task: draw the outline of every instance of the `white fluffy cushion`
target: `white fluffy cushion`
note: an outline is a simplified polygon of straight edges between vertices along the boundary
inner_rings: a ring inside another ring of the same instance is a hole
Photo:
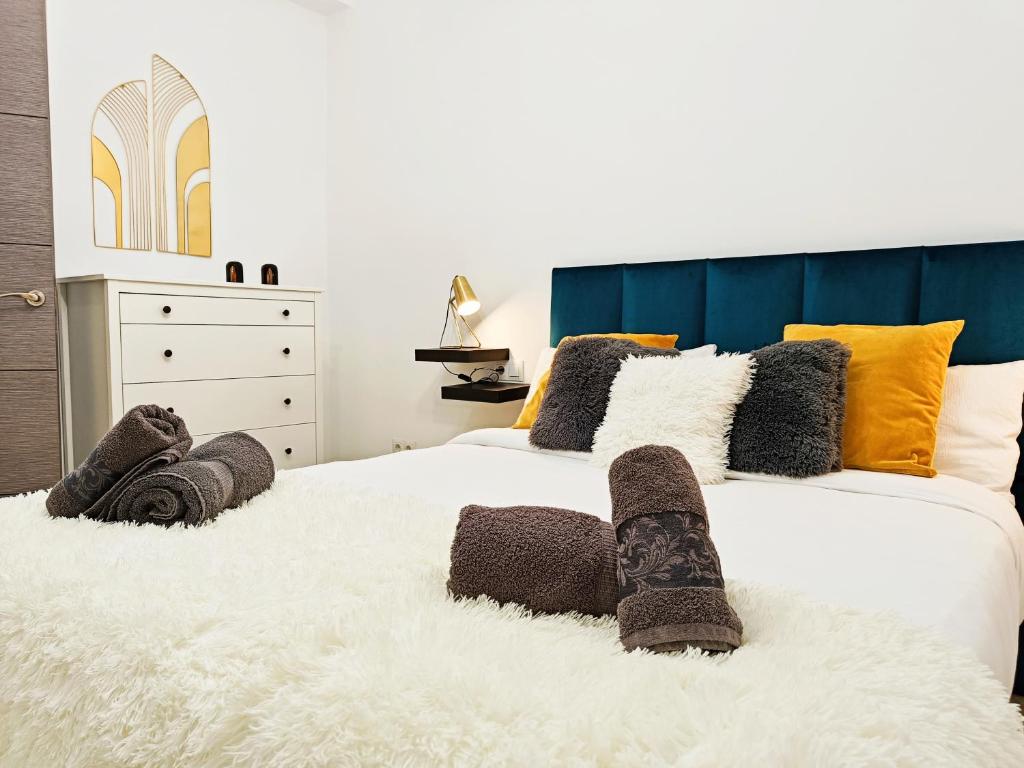
[[[1000,493],[1009,493],[1019,457],[1017,438],[1022,428],[1022,399],[1024,395],[1024,360],[1005,364],[952,366],[947,371],[942,410],[940,414],[935,455],[933,465],[938,472],[978,483]]]
[[[647,444],[667,445],[677,448],[685,455],[702,485],[723,482],[728,462],[729,435],[736,406],[750,388],[753,376],[754,362],[750,355],[723,354],[716,357],[688,357],[628,358],[624,360],[611,388],[608,407],[604,421],[595,434],[591,462],[607,467],[624,451]]]

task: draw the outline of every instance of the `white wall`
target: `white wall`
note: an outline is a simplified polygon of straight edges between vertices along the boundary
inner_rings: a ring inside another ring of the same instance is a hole
[[[480,334],[486,344],[511,347],[530,361],[547,341],[550,268],[559,265],[1024,238],[1024,5],[1016,0],[866,0],[833,4],[810,0],[517,0],[371,0],[333,19],[330,35],[330,270],[337,368],[333,452],[343,458],[385,452],[392,436],[433,444],[474,425],[510,423],[519,408],[441,402],[439,367],[413,361],[413,347],[436,344],[450,277],[467,274],[484,304]]]
[[[325,17],[285,0],[48,0],[48,28],[56,261],[57,276],[103,272],[132,277],[223,281],[226,261],[242,261],[247,282],[259,283],[259,265],[269,262],[279,265],[281,284],[322,286],[326,281],[326,38]],[[210,122],[211,146],[213,254],[211,258],[95,248],[92,229],[90,131],[95,106],[108,90],[129,79],[150,80],[151,55],[157,52],[186,74],[204,102]]]

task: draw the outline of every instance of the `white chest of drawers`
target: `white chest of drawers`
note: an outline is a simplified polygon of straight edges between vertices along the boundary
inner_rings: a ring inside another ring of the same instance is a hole
[[[323,350],[319,323],[322,316],[319,290],[268,286],[129,280],[98,275],[61,279],[61,314],[63,322],[64,414],[68,466],[76,466],[126,410],[143,403],[157,403],[183,417],[196,445],[224,432],[240,430],[251,434],[267,446],[278,470],[323,462]]]

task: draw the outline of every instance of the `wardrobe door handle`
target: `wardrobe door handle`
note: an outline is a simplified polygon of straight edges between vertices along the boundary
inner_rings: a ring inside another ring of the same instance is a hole
[[[290,311],[289,309],[285,309],[282,311],[282,315],[285,317],[289,317],[290,315]]]
[[[283,401],[286,406],[288,406],[292,403],[291,398],[285,398],[284,401]]]
[[[290,349],[289,347],[285,347],[282,351],[283,351],[283,354],[288,355],[290,355]]]
[[[292,448],[289,447],[285,449],[285,451],[286,455],[290,455],[292,452]]]
[[[170,306],[169,305],[165,305],[162,307],[162,311],[165,315],[169,315],[172,311]]]
[[[29,305],[33,307],[42,306],[45,302],[45,295],[42,291],[36,290],[32,290],[27,292],[12,292],[0,294],[0,298],[16,297],[24,300]]]
[[[173,353],[171,349],[165,349],[163,353],[166,359],[167,358],[171,358],[173,354]]]

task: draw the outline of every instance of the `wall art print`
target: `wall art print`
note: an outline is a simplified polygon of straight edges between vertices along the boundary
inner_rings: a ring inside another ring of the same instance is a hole
[[[94,241],[97,246],[135,250],[151,250],[154,240],[158,251],[208,257],[212,255],[212,231],[209,124],[204,105],[194,87],[180,71],[160,55],[152,55],[152,102],[147,102],[146,81],[140,80],[123,83],[106,94],[94,113],[91,144],[92,167]]]
[[[208,121],[204,106],[195,89],[182,73],[160,56],[154,55],[152,61],[153,97],[153,137],[156,216],[156,248],[160,251],[209,257],[212,253],[211,231],[210,143]]]
[[[151,222],[148,125],[148,111],[145,81],[130,81],[122,84],[109,91],[99,103],[93,117],[91,139],[94,242],[97,246],[133,250],[149,250],[151,246]]]

